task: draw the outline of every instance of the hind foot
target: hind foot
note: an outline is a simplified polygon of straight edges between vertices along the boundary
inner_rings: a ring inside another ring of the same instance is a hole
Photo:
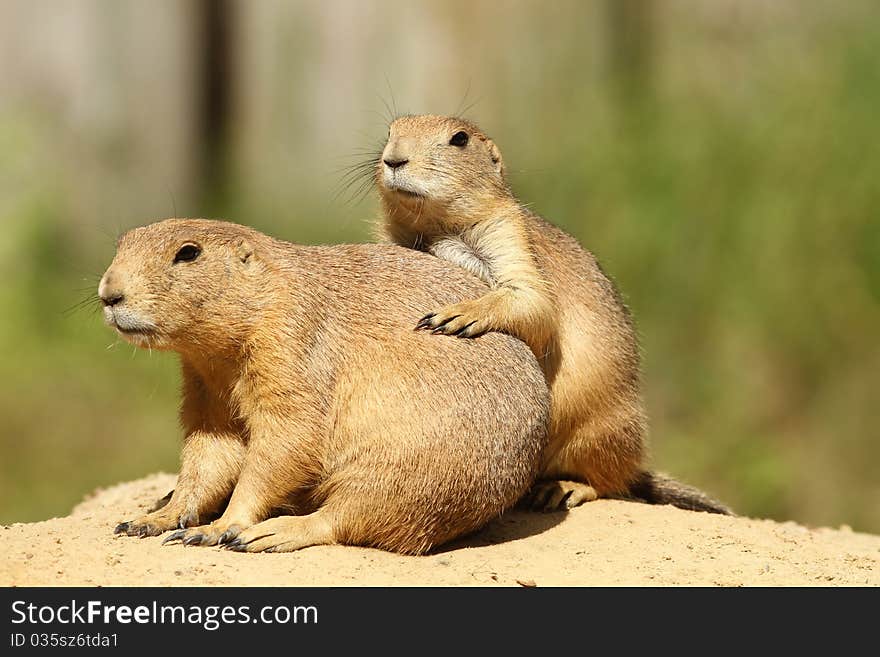
[[[523,499],[521,505],[536,511],[540,510],[547,512],[571,509],[583,503],[596,500],[599,496],[592,486],[581,482],[565,480],[543,480],[535,483]]]
[[[284,516],[272,518],[257,524],[241,532],[238,537],[227,545],[228,549],[240,552],[291,552],[310,546],[331,544],[335,542],[332,525],[318,512],[304,516]]]

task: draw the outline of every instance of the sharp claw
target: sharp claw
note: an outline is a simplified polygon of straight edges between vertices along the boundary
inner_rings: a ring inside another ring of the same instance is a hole
[[[129,522],[122,522],[116,526],[114,530],[114,534],[128,533],[127,532],[129,528],[130,524]]]
[[[449,317],[435,327],[433,333],[441,332],[443,331],[439,331],[444,328],[448,323],[457,318],[461,315],[454,315]]]
[[[457,317],[461,317],[461,315],[453,315],[452,317],[448,317],[438,324],[435,328],[442,328],[448,324],[450,322]]]
[[[558,511],[567,510],[567,502],[572,495],[575,490],[569,490],[559,501],[556,506],[551,505],[549,499],[544,508],[544,512],[554,512]]]
[[[223,544],[227,543],[231,541],[236,537],[236,533],[231,530],[228,530],[221,534],[218,540],[218,544]]]
[[[241,538],[237,537],[236,537],[227,544],[226,547],[230,549],[234,549],[236,547],[243,545]]]
[[[162,545],[182,538],[186,532],[186,531],[182,529],[172,533],[168,536],[162,541]]]
[[[419,330],[430,326],[430,320],[436,315],[432,314],[427,315],[421,319],[419,321],[416,325],[414,330]]]
[[[234,545],[230,544],[226,546],[229,550],[237,552],[246,552],[248,547],[244,544],[238,544]]]
[[[196,524],[197,520],[196,514],[188,513],[179,517],[178,524],[179,528],[183,529],[187,528],[191,524]]]
[[[184,539],[183,539],[182,543],[185,545],[200,545],[205,540],[205,536],[201,534],[195,534]]]
[[[468,329],[476,323],[476,320],[474,320],[453,333],[453,335],[463,337],[469,337]]]
[[[452,321],[453,317],[446,321],[442,324],[438,326],[431,331],[432,334],[436,334],[451,335],[447,330],[447,326],[448,322]]]

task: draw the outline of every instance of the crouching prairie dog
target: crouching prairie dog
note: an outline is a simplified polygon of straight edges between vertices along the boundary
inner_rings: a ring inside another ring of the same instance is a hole
[[[669,503],[687,509],[725,513],[729,510],[697,490],[645,469],[646,422],[640,390],[640,357],[634,328],[628,311],[612,281],[603,272],[595,257],[565,232],[526,209],[514,196],[505,178],[504,164],[498,147],[474,124],[458,118],[425,115],[400,117],[391,123],[387,142],[377,164],[375,176],[383,209],[379,233],[390,242],[429,253],[462,267],[485,281],[491,288],[482,294],[461,297],[455,303],[429,305],[416,327],[466,339],[496,330],[523,338],[541,362],[551,391],[550,441],[542,461],[540,479],[529,499],[531,506],[548,510],[572,506],[601,497],[628,496],[659,504]]]
[[[144,537],[175,529],[165,540],[202,545],[227,544],[238,551],[290,551],[312,545],[333,543],[370,546],[416,555],[476,529],[516,502],[533,480],[545,442],[550,397],[537,360],[521,341],[499,333],[480,341],[441,341],[411,329],[425,307],[449,303],[456,298],[481,295],[488,289],[474,277],[438,259],[394,246],[362,245],[311,247],[289,244],[236,224],[208,220],[170,219],[129,231],[119,239],[116,255],[98,286],[106,321],[125,339],[138,347],[178,352],[182,364],[183,396],[181,419],[185,432],[179,478],[171,497],[163,507],[117,528],[117,532]]]

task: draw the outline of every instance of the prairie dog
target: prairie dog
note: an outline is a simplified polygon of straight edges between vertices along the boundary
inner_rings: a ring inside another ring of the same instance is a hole
[[[478,528],[516,502],[534,480],[545,439],[550,397],[540,368],[530,350],[516,338],[498,334],[479,341],[441,341],[411,329],[425,307],[487,292],[486,286],[465,272],[438,259],[395,246],[364,245],[309,247],[285,243],[243,226],[218,221],[170,219],[129,231],[119,239],[116,255],[98,286],[106,320],[124,339],[140,347],[178,352],[183,372],[182,424],[185,432],[178,483],[164,507],[118,526],[117,533],[151,537],[175,529],[165,540],[201,545],[225,544],[238,551],[290,551],[313,545],[334,543],[371,546],[416,555]]]
[[[595,257],[565,232],[526,209],[513,194],[505,178],[504,163],[498,147],[473,123],[454,117],[425,115],[401,117],[393,121],[375,175],[383,210],[380,232],[389,241],[451,261],[483,279],[491,288],[485,294],[462,298],[453,304],[429,306],[416,328],[467,339],[496,330],[524,339],[541,363],[551,391],[550,443],[543,456],[539,484],[532,490],[530,504],[550,510],[572,506],[601,497],[636,496],[653,503],[671,503],[681,507],[729,514],[728,509],[706,497],[701,492],[645,470],[646,422],[640,390],[640,356],[630,315],[613,283],[602,271]]]

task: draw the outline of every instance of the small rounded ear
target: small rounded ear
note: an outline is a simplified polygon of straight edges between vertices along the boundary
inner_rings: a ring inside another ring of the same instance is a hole
[[[505,172],[504,163],[500,151],[496,145],[491,139],[487,139],[486,141],[492,161],[495,167],[495,171],[503,177]]]
[[[247,263],[253,254],[253,248],[249,241],[245,239],[241,239],[238,243],[236,249],[236,253],[242,263]]]

